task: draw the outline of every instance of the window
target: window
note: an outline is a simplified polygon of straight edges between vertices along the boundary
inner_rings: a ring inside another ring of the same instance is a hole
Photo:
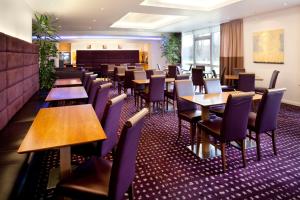
[[[194,58],[193,51],[194,53],[193,46],[194,38],[192,33],[184,33],[186,34],[182,34],[182,57],[183,69],[189,69],[189,66],[194,63]]]

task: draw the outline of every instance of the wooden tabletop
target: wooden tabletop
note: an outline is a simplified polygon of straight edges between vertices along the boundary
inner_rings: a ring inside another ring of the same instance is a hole
[[[58,101],[69,100],[84,99],[88,98],[88,96],[84,88],[85,87],[80,86],[78,87],[68,87],[52,88],[47,97],[45,101],[49,102],[52,101]]]
[[[72,78],[70,79],[57,79],[54,84],[55,87],[72,86],[78,86],[82,85],[82,81],[78,78]]]
[[[227,80],[238,80],[239,78],[239,76],[237,75],[226,75],[223,77]],[[262,81],[263,79],[261,77],[255,76],[255,80]]]
[[[28,132],[19,148],[18,153],[22,153],[31,152],[48,149],[68,146],[102,140],[107,138],[104,131],[98,119],[94,110],[90,104],[83,105],[69,106],[60,107],[44,108],[39,111]]]
[[[149,79],[146,79],[142,80],[132,80],[135,84],[142,85],[151,83],[150,82],[150,80]],[[174,82],[175,80],[175,78],[165,78],[165,82],[168,83]]]
[[[205,94],[190,96],[184,96],[179,98],[181,98],[199,105],[206,107],[215,105],[226,104],[229,94],[237,94],[242,93],[239,91],[236,91],[232,92],[225,92],[217,94]],[[258,94],[256,94],[253,96],[253,100],[257,100],[261,99],[262,95]]]

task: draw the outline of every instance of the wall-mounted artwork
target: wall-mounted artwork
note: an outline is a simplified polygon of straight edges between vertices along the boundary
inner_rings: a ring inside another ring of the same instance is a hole
[[[278,29],[276,30],[272,30],[260,32],[257,32],[253,33],[253,59],[254,63],[266,63],[279,64],[283,64],[284,62],[284,30],[282,29]]]

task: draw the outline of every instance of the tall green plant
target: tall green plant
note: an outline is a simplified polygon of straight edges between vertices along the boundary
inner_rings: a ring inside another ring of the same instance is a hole
[[[57,56],[57,50],[56,45],[58,36],[57,33],[57,29],[52,20],[51,17],[44,14],[35,14],[35,19],[32,26],[32,33],[35,38],[34,42],[39,45],[39,62],[40,68],[39,66],[40,89],[48,90],[52,87],[55,80],[54,71],[55,73],[54,66],[54,62],[50,59]]]
[[[170,34],[166,34],[162,35],[162,40],[161,44],[162,56],[166,57],[167,61],[171,64],[181,63],[181,34],[179,33],[168,33]]]

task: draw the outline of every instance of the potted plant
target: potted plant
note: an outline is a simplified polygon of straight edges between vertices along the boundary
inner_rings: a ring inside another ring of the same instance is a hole
[[[35,19],[32,26],[32,32],[34,39],[34,43],[39,44],[39,72],[40,90],[42,94],[47,93],[52,87],[55,80],[55,75],[54,62],[53,58],[57,56],[57,50],[56,45],[58,36],[57,33],[57,29],[52,20],[51,17],[44,14],[35,14]]]
[[[176,64],[181,63],[181,34],[179,33],[170,33],[162,35],[162,40],[161,44],[162,56],[165,56],[169,64]]]

